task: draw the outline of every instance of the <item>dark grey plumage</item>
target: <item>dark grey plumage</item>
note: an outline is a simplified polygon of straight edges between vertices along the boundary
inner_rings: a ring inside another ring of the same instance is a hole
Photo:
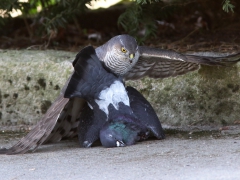
[[[103,63],[103,65],[109,69],[112,73],[127,80],[132,79],[138,79],[145,76],[156,78],[162,78],[184,74],[191,71],[197,70],[201,64],[207,65],[220,66],[234,63],[240,60],[240,53],[224,57],[205,57],[181,54],[174,51],[151,48],[144,46],[138,46],[136,40],[132,37],[128,35],[122,35],[111,38],[107,43],[95,49],[98,57]],[[85,100],[81,98],[75,97],[70,99],[62,97],[68,84],[68,80],[58,98],[54,102],[47,112],[32,130],[27,135],[6,152],[9,154],[25,153],[30,149],[48,141],[58,141],[65,137],[71,137],[77,134],[77,127],[79,123],[79,118],[81,114],[82,107],[84,106]]]
[[[127,112],[127,110],[117,111],[111,107],[110,111],[113,115],[109,117],[109,121],[105,123],[103,127],[100,132],[100,139],[103,146],[108,147],[125,146],[134,144],[138,141],[146,140],[150,135],[154,136],[158,139],[164,139],[165,135],[160,122],[154,110],[150,104],[137,90],[132,87],[126,87],[130,101],[130,106],[133,112],[134,117],[130,118],[122,112]]]
[[[144,98],[142,94],[138,92],[135,88],[131,87],[127,87],[126,90],[127,90],[130,101],[130,105],[139,122],[145,126],[156,138],[160,139],[164,139],[165,137],[165,135],[160,122],[153,108],[149,102]]]
[[[130,102],[130,107],[123,104],[124,103],[119,103],[117,111],[112,104],[108,108],[109,113],[107,122],[100,124],[96,122],[94,118],[94,111],[86,104],[83,111],[79,118],[78,135],[79,142],[81,146],[85,147],[89,147],[99,138],[98,133],[93,132],[99,132],[99,126],[103,126],[100,129],[100,139],[103,146],[108,147],[125,146],[134,144],[138,141],[144,140],[148,138],[151,134],[158,139],[164,139],[165,137],[161,124],[155,112],[149,102],[135,89],[131,87],[126,88]],[[98,114],[98,122],[100,118]]]

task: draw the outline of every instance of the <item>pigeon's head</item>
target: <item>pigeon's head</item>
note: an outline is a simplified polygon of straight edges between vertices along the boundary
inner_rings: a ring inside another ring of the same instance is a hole
[[[135,124],[127,122],[123,122],[113,121],[109,122],[109,120],[103,127],[100,132],[100,140],[103,146],[106,147],[123,147],[128,145],[132,145],[136,143],[136,142],[147,138],[149,133],[149,132],[142,129],[143,128]]]
[[[107,51],[106,55],[103,60],[108,67],[115,73],[122,76],[126,73],[135,65],[138,60],[140,55],[138,49],[137,41],[132,36],[126,35],[118,35],[120,36],[116,36],[109,40],[106,44],[107,48]]]

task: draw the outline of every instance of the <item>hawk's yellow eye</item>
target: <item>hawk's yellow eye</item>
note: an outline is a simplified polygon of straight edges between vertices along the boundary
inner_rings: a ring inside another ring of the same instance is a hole
[[[126,49],[122,47],[121,49],[123,53],[126,53],[128,51]]]

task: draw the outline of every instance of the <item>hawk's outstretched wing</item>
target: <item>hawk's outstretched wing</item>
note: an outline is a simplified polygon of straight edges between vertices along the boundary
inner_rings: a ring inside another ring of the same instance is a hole
[[[27,152],[30,149],[34,147],[34,149],[35,149],[44,142],[51,132],[55,125],[60,115],[60,113],[68,102],[70,100],[68,99],[63,97],[63,94],[60,94],[59,96],[48,110],[46,114],[44,116],[30,132],[18,142],[15,145],[8,149],[2,149],[1,148],[0,153],[9,154],[18,154]]]
[[[78,133],[77,126],[78,128],[79,121],[79,117],[81,116],[84,105],[85,107],[86,102],[84,99],[80,98],[73,98],[69,100],[69,101],[61,112],[56,124],[51,133],[48,137],[44,142],[57,142],[64,138],[70,138],[75,137]]]
[[[240,61],[240,53],[228,56],[222,57],[217,57],[201,56],[182,54],[176,52],[171,50],[167,50],[155,48],[151,48],[144,46],[139,46],[140,57],[136,65],[123,77],[127,80],[143,78],[141,77],[148,76],[152,78],[163,78],[167,77],[181,75],[191,71],[197,70],[200,66],[199,65],[221,66],[234,63]]]

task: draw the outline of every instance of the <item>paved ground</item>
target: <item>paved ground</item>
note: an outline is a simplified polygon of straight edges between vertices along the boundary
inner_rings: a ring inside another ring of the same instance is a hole
[[[87,149],[79,148],[76,141],[65,141],[52,145],[46,145],[42,146],[35,152],[22,155],[15,155],[9,156],[5,155],[1,155],[0,162],[0,179],[9,180],[34,179],[39,179],[50,180],[55,179],[59,180],[74,179],[82,180],[97,179],[109,179],[120,180],[131,179],[172,180],[191,180],[196,179],[213,180],[217,179],[226,180],[240,180],[240,135],[228,135],[220,136],[206,135],[195,138],[191,135],[185,136],[179,135],[169,135],[164,141],[151,140],[139,143],[133,146],[121,148],[112,148],[110,149],[99,146]],[[0,134],[0,147],[7,146],[15,141],[9,140],[5,136]]]

